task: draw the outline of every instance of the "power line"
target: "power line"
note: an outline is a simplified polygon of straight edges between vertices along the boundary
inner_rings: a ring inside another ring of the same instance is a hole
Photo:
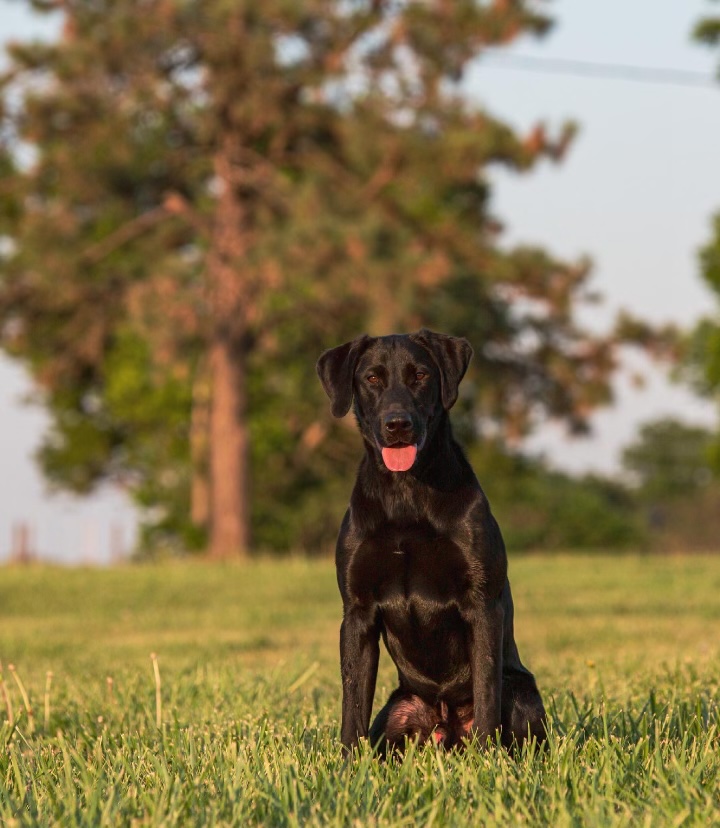
[[[701,72],[681,69],[656,67],[647,67],[619,64],[612,64],[560,58],[551,58],[519,54],[510,54],[499,50],[487,49],[484,54],[490,58],[491,63],[508,68],[534,72],[543,72],[581,77],[648,83],[659,85],[668,85],[702,87],[708,88],[713,87],[720,89],[718,79]]]

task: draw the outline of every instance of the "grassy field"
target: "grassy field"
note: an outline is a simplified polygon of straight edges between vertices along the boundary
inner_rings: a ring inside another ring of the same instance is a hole
[[[344,764],[338,744],[340,697],[337,638],[341,609],[331,562],[324,561],[258,561],[246,566],[175,565],[104,570],[40,568],[0,568],[0,825],[478,825],[610,825],[649,826],[720,825],[720,557],[670,558],[556,555],[514,558],[511,563],[518,641],[524,661],[534,670],[550,712],[552,729],[548,752],[538,755],[531,750],[514,760],[498,748],[446,755],[431,747],[410,751],[405,761],[380,763],[366,751]],[[378,681],[378,701],[393,689],[393,669],[385,656]]]

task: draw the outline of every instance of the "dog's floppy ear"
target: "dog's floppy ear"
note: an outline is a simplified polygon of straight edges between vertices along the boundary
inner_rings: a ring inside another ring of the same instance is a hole
[[[455,403],[458,396],[458,387],[466,371],[473,354],[473,350],[469,342],[464,338],[457,337],[436,333],[427,329],[422,329],[417,333],[411,335],[411,339],[419,343],[429,351],[440,370],[441,380],[441,395],[443,407],[448,411]]]
[[[358,359],[365,348],[370,338],[366,335],[362,335],[354,340],[324,352],[320,357],[315,367],[324,389],[331,401],[331,409],[333,416],[340,418],[347,414],[351,406],[353,398],[353,379]]]

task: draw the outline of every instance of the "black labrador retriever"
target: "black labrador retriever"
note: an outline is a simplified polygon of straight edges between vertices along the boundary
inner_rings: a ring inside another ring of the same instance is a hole
[[[533,676],[521,663],[513,634],[513,607],[503,540],[486,498],[460,446],[454,441],[448,413],[458,397],[458,387],[473,353],[467,340],[423,330],[417,333],[374,338],[363,336],[323,353],[316,365],[320,379],[331,401],[333,416],[342,417],[353,407],[366,449],[339,536],[336,555],[338,581],[344,608],[340,645],[343,694],[341,740],[347,750],[367,735],[379,752],[403,748],[406,739],[431,740],[444,747],[462,746],[465,739],[477,736],[482,743],[500,737],[503,745],[516,748],[529,738],[545,739],[545,710]],[[377,674],[380,635],[398,670],[399,685],[369,728]]]

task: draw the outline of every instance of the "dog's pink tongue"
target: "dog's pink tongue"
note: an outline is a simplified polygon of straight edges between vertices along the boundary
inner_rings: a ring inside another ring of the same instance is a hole
[[[383,460],[387,468],[394,472],[401,472],[408,471],[414,464],[417,452],[417,445],[412,445],[401,448],[382,448],[382,454]]]

